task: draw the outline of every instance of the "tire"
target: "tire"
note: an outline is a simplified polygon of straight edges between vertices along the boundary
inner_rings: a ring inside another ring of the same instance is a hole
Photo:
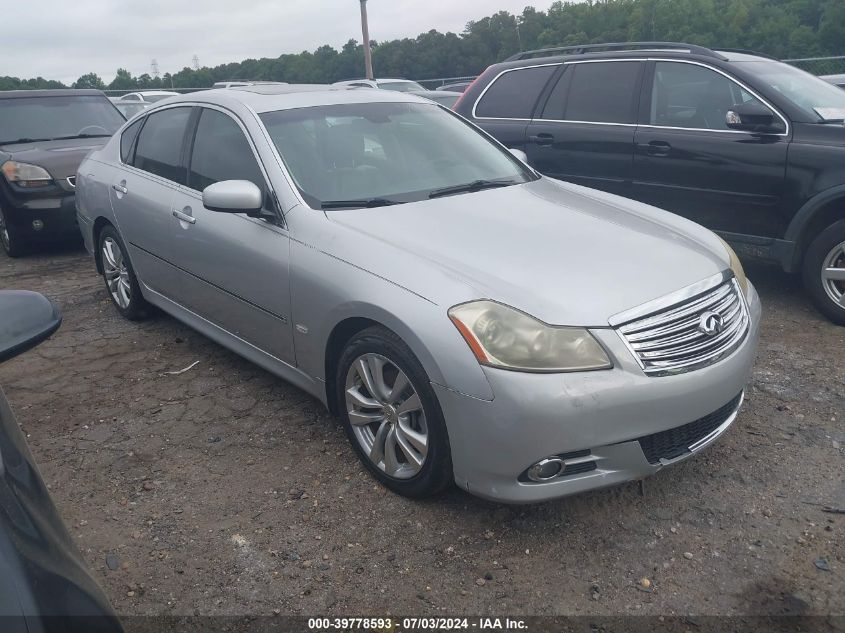
[[[803,264],[803,280],[804,286],[818,309],[833,322],[839,325],[845,325],[845,278],[840,278],[845,272],[845,220],[840,220],[823,230],[814,238],[805,254]]]
[[[17,232],[13,226],[6,224],[6,219],[0,207],[0,245],[10,258],[15,258],[25,255],[29,250],[29,245]]]
[[[396,334],[377,325],[362,331],[354,336],[344,349],[338,362],[336,382],[336,400],[343,424],[350,441],[360,460],[379,482],[398,494],[412,498],[420,498],[435,495],[451,485],[453,478],[450,444],[441,408],[423,367],[410,349]]]
[[[115,307],[122,316],[130,320],[141,320],[149,316],[150,306],[143,297],[133,268],[123,241],[115,228],[108,224],[100,233],[98,240],[98,254],[102,261],[103,275],[107,291]]]

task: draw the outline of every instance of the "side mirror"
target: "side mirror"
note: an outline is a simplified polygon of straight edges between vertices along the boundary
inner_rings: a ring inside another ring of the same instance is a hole
[[[511,154],[521,161],[527,165],[528,163],[528,157],[526,153],[522,150],[513,148],[510,148],[509,150]]]
[[[263,195],[260,189],[252,182],[244,180],[228,180],[215,183],[205,188],[202,193],[203,206],[212,211],[227,213],[235,213],[258,214],[263,206]]]
[[[58,307],[40,293],[18,290],[1,290],[0,295],[0,312],[3,316],[0,320],[0,362],[20,354],[37,345],[55,332],[61,324],[62,316]]]
[[[727,127],[734,130],[763,133],[775,133],[784,131],[781,126],[776,120],[775,114],[767,107],[757,102],[748,102],[735,105],[726,113],[725,120]]]

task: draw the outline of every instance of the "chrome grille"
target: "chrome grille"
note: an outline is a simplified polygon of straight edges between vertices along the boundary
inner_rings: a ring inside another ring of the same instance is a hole
[[[744,339],[749,329],[749,313],[739,285],[733,277],[726,279],[721,274],[703,290],[698,286],[679,301],[671,296],[653,306],[654,310],[634,317],[620,322],[618,317],[614,325],[646,374],[654,376],[682,373],[712,364],[734,351]]]
[[[69,185],[73,188],[77,187],[76,186],[76,176],[71,176],[66,178],[66,180]]]

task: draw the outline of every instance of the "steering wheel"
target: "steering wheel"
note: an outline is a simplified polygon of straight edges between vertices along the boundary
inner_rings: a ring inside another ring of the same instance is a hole
[[[84,127],[78,131],[77,135],[80,136],[87,134],[96,133],[102,133],[108,135],[110,135],[106,129],[101,126],[92,124]],[[89,130],[94,132],[88,132]]]

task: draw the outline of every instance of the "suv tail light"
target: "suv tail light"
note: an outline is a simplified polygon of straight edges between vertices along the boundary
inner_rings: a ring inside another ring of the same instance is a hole
[[[457,111],[460,105],[467,95],[474,87],[479,81],[486,72],[487,71],[483,72],[474,79],[457,100],[452,107],[452,111]]]

